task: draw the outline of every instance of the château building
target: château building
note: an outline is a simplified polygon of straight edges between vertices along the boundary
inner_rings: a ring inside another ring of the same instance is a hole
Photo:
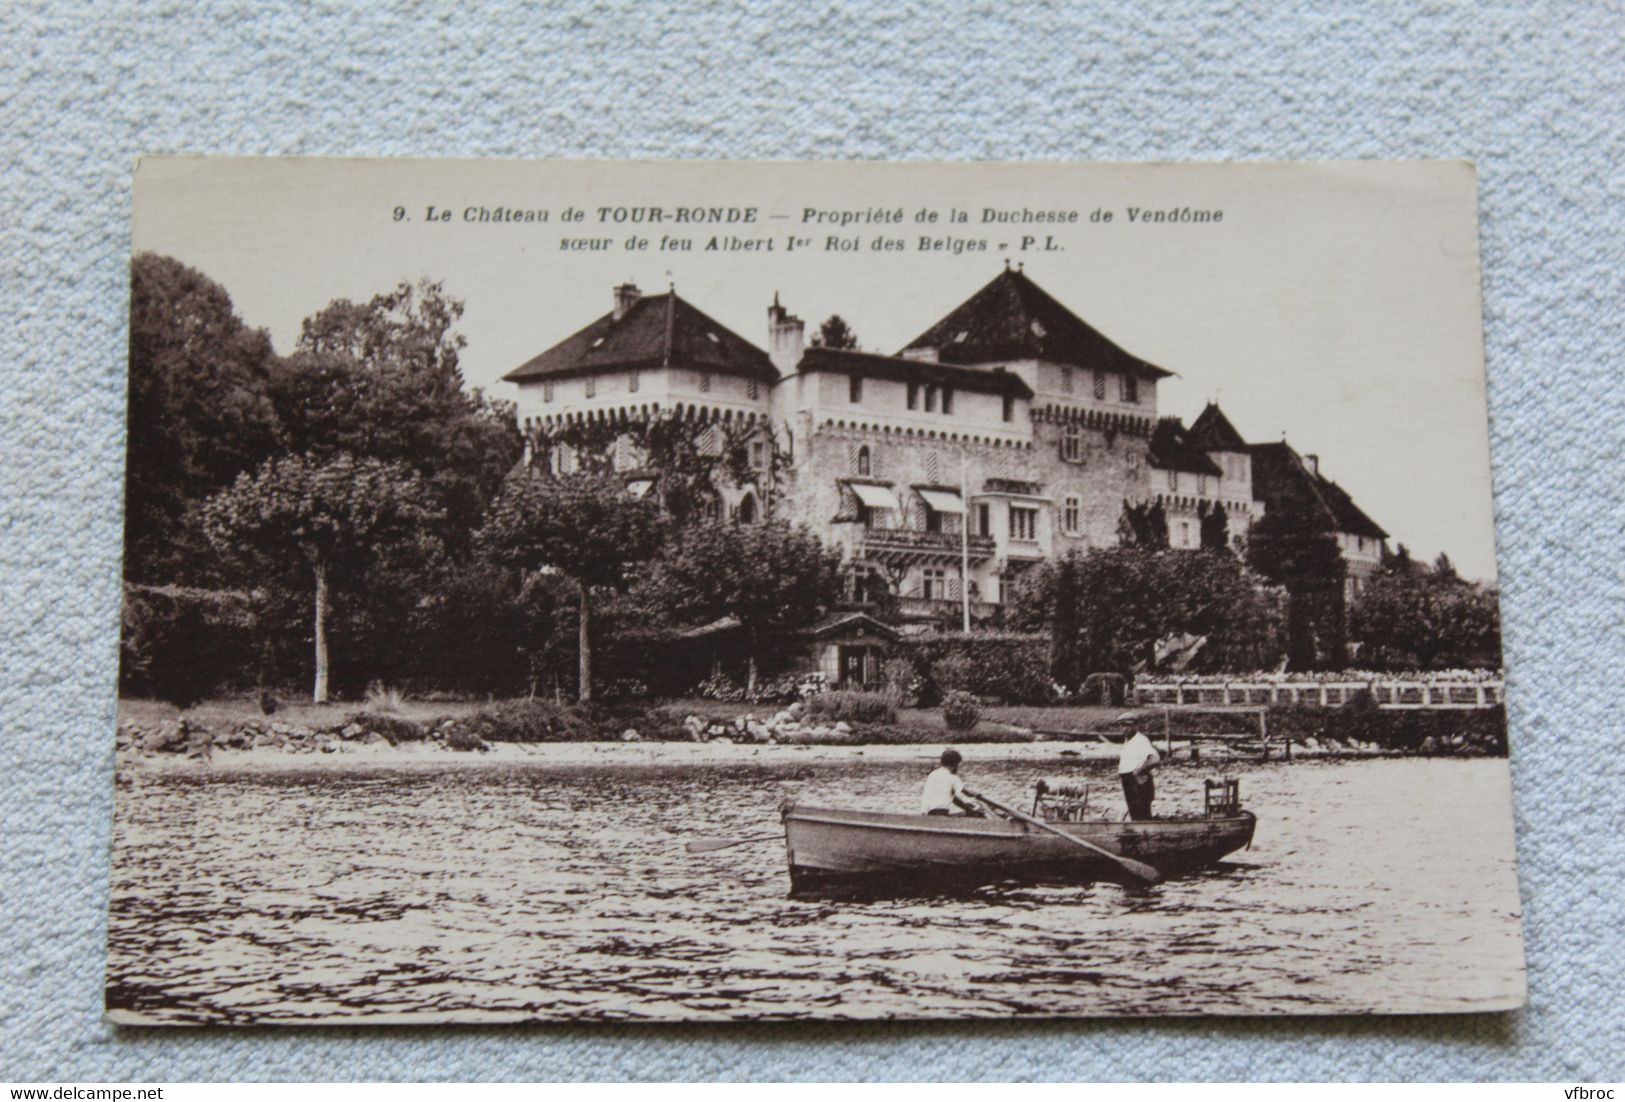
[[[906,618],[957,617],[968,594],[974,619],[992,617],[1023,570],[1051,556],[1119,543],[1126,507],[1161,507],[1173,548],[1195,548],[1215,539],[1237,548],[1285,478],[1277,445],[1248,445],[1213,404],[1190,426],[1158,414],[1158,386],[1171,372],[1125,351],[1043,290],[1019,268],[1008,268],[893,355],[811,346],[803,323],[775,298],[768,308],[765,352],[672,292],[644,296],[630,283],[615,288],[611,310],[511,372],[522,428],[549,439],[570,424],[673,417],[694,423],[710,449],[745,439],[755,477],[716,488],[715,514],[749,523],[770,513],[811,527],[845,554],[857,600],[884,590],[896,596]],[[1352,559],[1383,533],[1341,493],[1313,484],[1333,518],[1361,543],[1345,548]],[[633,447],[617,445],[615,464],[633,493],[649,493],[661,477]],[[574,462],[567,446],[556,446],[550,460],[565,470]]]

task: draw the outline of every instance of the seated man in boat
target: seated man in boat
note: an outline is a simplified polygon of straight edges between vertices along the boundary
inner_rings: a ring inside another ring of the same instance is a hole
[[[920,812],[926,815],[945,816],[957,813],[970,816],[985,817],[985,813],[967,798],[967,791],[958,773],[962,758],[957,750],[949,748],[942,753],[939,767],[932,771],[926,779],[921,797]]]
[[[1142,732],[1137,731],[1123,743],[1119,760],[1119,774],[1130,817],[1134,820],[1148,820],[1153,817],[1151,809],[1154,793],[1153,771],[1160,762],[1160,757],[1150,741]]]

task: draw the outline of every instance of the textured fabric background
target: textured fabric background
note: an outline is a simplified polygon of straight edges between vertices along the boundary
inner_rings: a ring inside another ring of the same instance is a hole
[[[1620,712],[1625,389],[1621,389],[1625,17],[1619,4],[1333,5],[1318,14],[1269,3],[1074,6],[1060,3],[671,5],[577,2],[474,13],[471,5],[118,4],[16,4],[0,16],[0,247],[6,319],[0,334],[0,806],[4,949],[0,956],[0,1079],[382,1078],[1121,1078],[1618,1078],[1625,1073],[1625,825]],[[1479,163],[1492,433],[1532,1006],[1524,1015],[1400,1020],[1279,1020],[1025,1025],[117,1032],[100,1022],[117,625],[130,173],[137,154],[156,151],[333,154],[980,159],[1471,158]]]

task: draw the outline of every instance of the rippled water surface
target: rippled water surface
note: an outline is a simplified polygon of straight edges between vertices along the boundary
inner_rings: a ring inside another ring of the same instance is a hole
[[[1522,999],[1523,965],[1505,761],[1388,760],[1228,766],[1260,820],[1254,846],[1204,874],[1153,886],[1001,886],[945,897],[849,901],[789,899],[782,838],[707,854],[686,854],[685,839],[777,832],[780,801],[882,809],[911,806],[928,764],[625,767],[496,766],[121,775],[113,863],[108,1001],[122,1021],[656,1019],[803,1017],[1081,1015],[1497,1009]],[[1098,766],[972,762],[965,771],[972,784],[1015,803],[1038,775],[1089,774],[1116,801],[1115,779]],[[1200,806],[1201,780],[1215,769],[1161,771],[1157,809]]]

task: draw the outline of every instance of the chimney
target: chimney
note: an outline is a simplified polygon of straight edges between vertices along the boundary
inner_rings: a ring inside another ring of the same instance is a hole
[[[1305,454],[1303,457],[1304,462],[1310,473],[1318,477],[1320,473],[1319,470],[1319,459],[1317,454]]]
[[[802,355],[804,343],[804,322],[798,317],[791,315],[781,305],[776,292],[772,305],[768,308],[769,324],[769,356],[781,375],[793,374]]]
[[[612,320],[619,321],[641,297],[641,292],[635,284],[628,282],[614,288],[614,305],[612,315]]]

